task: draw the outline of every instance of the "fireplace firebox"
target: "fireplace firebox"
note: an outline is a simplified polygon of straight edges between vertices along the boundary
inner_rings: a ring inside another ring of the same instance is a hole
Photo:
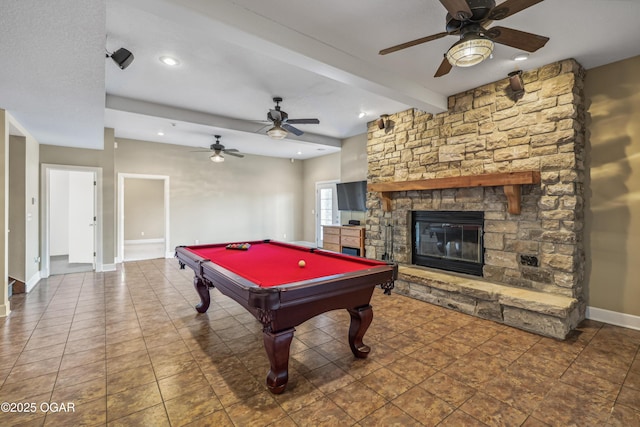
[[[482,276],[484,257],[483,232],[484,212],[453,211],[412,211],[412,260],[413,264],[450,271]]]

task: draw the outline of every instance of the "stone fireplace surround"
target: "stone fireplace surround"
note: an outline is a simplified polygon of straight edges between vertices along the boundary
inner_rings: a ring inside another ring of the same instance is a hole
[[[385,251],[384,230],[389,223],[393,231],[393,259],[401,265],[395,291],[409,296],[544,335],[562,339],[583,319],[586,305],[583,288],[584,262],[583,224],[584,144],[584,105],[583,90],[584,70],[575,60],[569,59],[523,73],[526,95],[516,102],[509,97],[507,79],[451,96],[447,112],[433,115],[413,109],[391,115],[392,128],[381,130],[372,121],[368,129],[368,175],[369,187],[366,222],[366,256],[378,258]],[[485,250],[483,279],[411,265],[411,214],[412,210],[463,210],[484,212]],[[523,171],[539,174],[539,183],[517,185],[518,210],[512,208],[514,196],[505,186],[497,185],[421,190],[375,191],[376,185],[462,177],[479,177]]]

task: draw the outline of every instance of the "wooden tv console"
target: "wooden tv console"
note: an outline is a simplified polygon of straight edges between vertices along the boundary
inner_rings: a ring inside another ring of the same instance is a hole
[[[365,226],[352,226],[326,225],[323,228],[323,249],[339,252],[343,252],[344,248],[351,248],[359,250],[358,255],[363,256],[365,255]]]

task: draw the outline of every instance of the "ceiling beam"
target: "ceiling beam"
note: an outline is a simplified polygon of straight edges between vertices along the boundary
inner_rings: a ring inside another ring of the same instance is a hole
[[[406,79],[396,74],[379,68],[336,47],[327,44],[292,29],[227,0],[130,0],[132,4],[150,11],[168,19],[188,21],[190,28],[198,28],[214,40],[223,40],[245,48],[342,83],[347,84],[427,112],[436,113],[447,110],[447,97],[432,91],[414,81]]]
[[[218,115],[196,111],[160,104],[107,94],[106,99],[105,108],[109,109],[155,117],[161,117],[169,120],[234,130],[248,133],[255,134],[268,125],[266,123],[254,121],[241,120]],[[289,133],[286,137],[291,140],[320,144],[336,147],[341,147],[341,139],[306,132],[300,136]]]

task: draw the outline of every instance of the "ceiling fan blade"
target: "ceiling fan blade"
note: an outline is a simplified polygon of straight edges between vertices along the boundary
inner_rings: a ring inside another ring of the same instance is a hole
[[[283,128],[292,133],[298,136],[302,135],[304,132],[288,124],[283,124],[282,127]]]
[[[236,157],[242,158],[245,156],[242,154],[234,152],[238,150],[230,151],[232,150],[225,150],[224,153],[228,155],[230,155]]]
[[[311,119],[288,119],[286,122],[286,123],[291,124],[319,124],[319,120],[315,118]]]
[[[497,6],[490,11],[488,18],[490,20],[501,20],[543,1],[544,0],[506,0],[506,1]]]
[[[190,150],[190,152],[211,152],[211,150]]]
[[[530,52],[534,52],[543,47],[550,38],[542,36],[513,29],[502,27],[493,27],[487,31],[487,37],[488,37],[495,42]]]
[[[282,120],[282,117],[280,111],[272,109],[271,109],[268,114],[268,116],[269,120],[274,121],[278,121]]]
[[[452,67],[452,66],[445,56],[434,76],[435,77],[440,77],[447,74],[451,71]]]
[[[378,55],[384,55],[398,51],[407,48],[421,44],[444,37],[449,34],[446,32],[443,32],[436,34],[411,41],[380,50]]]
[[[466,0],[439,0],[453,18],[462,21],[469,19],[472,15],[472,12]]]

